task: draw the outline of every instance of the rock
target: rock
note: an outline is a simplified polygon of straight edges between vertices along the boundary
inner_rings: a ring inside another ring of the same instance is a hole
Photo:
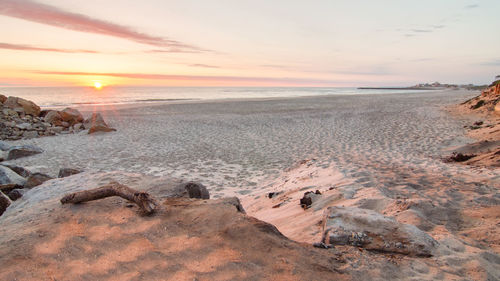
[[[81,123],[77,123],[73,125],[74,130],[79,131],[84,129],[84,125]]]
[[[23,157],[25,157],[41,153],[44,151],[42,149],[35,146],[29,145],[20,145],[22,146],[17,146],[11,147],[8,151],[7,161],[8,160],[17,159]]]
[[[23,133],[23,137],[27,139],[37,138],[39,135],[37,131],[26,131]]]
[[[50,128],[50,130],[49,131],[55,134],[60,134],[64,129],[65,128],[58,126],[57,126]]]
[[[386,217],[374,211],[366,209],[362,209],[354,207],[329,207],[325,212],[323,222],[323,243],[335,245],[350,245],[360,247],[371,250],[404,254],[414,256],[431,256],[437,244],[433,238],[413,225],[403,224],[390,217]]]
[[[9,144],[3,141],[0,141],[0,150],[5,151],[9,150],[12,147]]]
[[[11,191],[6,195],[13,201],[15,201],[23,196],[24,192],[22,189],[15,189]]]
[[[316,192],[309,191],[304,193],[304,194],[303,198],[300,199],[300,203],[301,207],[305,209],[310,208],[313,203],[321,196],[321,194],[318,189]]]
[[[24,187],[24,186],[16,184],[0,184],[0,191],[6,194],[11,191],[15,189],[23,189]]]
[[[167,196],[170,197],[184,197],[193,198],[208,199],[210,198],[209,193],[205,186],[201,184],[193,182],[188,182],[186,183],[182,183],[178,185],[174,188],[172,193]]]
[[[279,191],[281,192],[272,192],[268,193],[268,198],[270,199],[278,195],[283,193],[283,191]]]
[[[4,106],[10,108],[14,109],[21,108],[24,113],[27,114],[34,116],[39,116],[41,110],[40,107],[31,101],[22,98],[9,96],[5,102],[4,101]]]
[[[3,95],[0,94],[0,103],[3,103],[1,104],[5,103],[5,102],[7,99],[7,97]]]
[[[45,115],[44,120],[46,122],[53,125],[57,126],[61,126],[63,121],[61,116],[59,112],[57,111],[51,110]]]
[[[68,128],[70,127],[70,123],[68,122],[64,121],[61,123],[62,127],[67,128]]]
[[[104,121],[100,113],[93,113],[91,117],[86,121],[90,126],[88,133],[89,134],[91,134],[97,132],[107,132],[116,131],[116,129],[112,128],[109,127]]]
[[[58,113],[60,114],[60,115],[63,121],[70,123],[72,125],[76,123],[83,122],[84,120],[83,115],[76,109],[70,108],[66,108]]]
[[[210,196],[208,191],[207,188],[203,185],[199,183],[191,182],[189,182],[185,184],[184,183],[184,187],[186,191],[187,191],[190,198],[210,199]]]
[[[495,106],[494,108],[494,112],[499,115],[500,115],[500,101],[498,101]]]
[[[20,123],[22,124],[18,124],[14,126],[22,130],[28,130],[32,129],[32,125],[29,123]]]
[[[28,170],[22,167],[14,165],[6,164],[0,164],[10,169],[19,175],[25,178],[30,176],[31,174],[32,173]]]
[[[61,168],[59,171],[58,178],[62,178],[70,176],[76,174],[83,172],[81,171],[76,169],[68,168]]]
[[[9,108],[4,108],[2,111],[3,114],[7,116],[14,117],[19,117],[19,114],[15,111]]]
[[[39,173],[34,173],[28,177],[25,185],[23,186],[26,188],[32,188],[36,186],[40,185],[46,181],[47,181],[53,178],[45,174]]]
[[[1,192],[0,193],[0,216],[4,213],[6,209],[10,206],[11,202],[9,198]]]
[[[7,184],[16,184],[22,186],[26,183],[26,179],[22,177],[10,169],[4,166],[0,166],[0,184],[4,185]]]

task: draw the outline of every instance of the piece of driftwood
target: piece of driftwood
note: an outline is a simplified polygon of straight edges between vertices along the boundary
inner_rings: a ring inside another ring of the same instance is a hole
[[[112,182],[108,184],[94,189],[76,192],[64,196],[60,201],[63,204],[71,203],[75,204],[90,201],[106,198],[107,197],[118,196],[130,201],[138,205],[142,211],[146,214],[152,214],[155,210],[157,206],[155,201],[148,193],[135,190],[129,187],[124,185],[117,182]]]

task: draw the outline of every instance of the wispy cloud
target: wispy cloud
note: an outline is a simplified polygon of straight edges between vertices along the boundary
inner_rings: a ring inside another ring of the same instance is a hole
[[[201,64],[189,64],[189,66],[194,67],[209,68],[219,68],[221,67],[213,65]]]
[[[479,7],[479,5],[477,4],[473,4],[465,6],[466,9],[474,9]]]
[[[493,60],[492,60],[480,63],[480,65],[489,66],[500,66],[500,59],[495,59]]]
[[[313,85],[334,85],[336,81],[316,79],[285,77],[261,77],[227,76],[214,76],[192,75],[182,75],[160,74],[138,73],[104,73],[84,72],[50,71],[31,70],[30,73],[49,75],[87,76],[104,76],[125,78],[138,79],[158,80],[185,81],[196,81],[229,82],[252,83],[292,84]]]
[[[1,43],[0,41],[0,49],[18,50],[21,51],[41,51],[50,52],[71,53],[90,53],[94,54],[99,52],[91,50],[87,50],[65,49],[52,48],[40,47],[33,46],[27,45],[19,44]]]
[[[164,37],[155,36],[136,31],[129,27],[94,18],[81,14],[65,11],[56,7],[29,0],[1,0],[0,7],[0,14],[3,15],[53,26],[77,31],[105,35],[116,37],[148,45],[159,47],[164,51],[171,51],[178,52],[182,51],[195,52],[201,52],[206,51],[196,46],[169,39]]]

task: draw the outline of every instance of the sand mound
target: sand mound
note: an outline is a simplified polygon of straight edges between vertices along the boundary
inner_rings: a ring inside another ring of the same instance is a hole
[[[93,187],[109,180],[120,180],[137,189],[146,190],[160,198],[167,197],[179,182],[156,178],[144,178],[139,175],[119,173],[90,174],[86,173],[50,181],[31,190],[21,199],[15,202],[0,219],[0,248],[1,280],[311,280],[350,280],[349,275],[338,273],[341,263],[333,259],[328,252],[289,240],[273,226],[248,216],[238,211],[234,204],[236,199],[203,200],[180,198],[166,199],[159,213],[148,217],[140,217],[136,207],[120,198],[109,198],[78,205],[61,205],[58,200],[62,194]]]

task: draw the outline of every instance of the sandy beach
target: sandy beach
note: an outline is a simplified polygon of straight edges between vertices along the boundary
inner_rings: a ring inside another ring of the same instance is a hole
[[[251,100],[196,101],[111,107],[79,107],[84,116],[99,110],[116,132],[89,135],[85,132],[17,141],[13,144],[33,144],[42,148],[45,153],[6,162],[55,176],[60,167],[80,168],[86,172],[59,183],[65,189],[56,192],[59,180],[52,180],[41,186],[50,186],[51,196],[62,196],[66,191],[86,189],[112,179],[138,186],[153,186],[158,182],[198,181],[207,186],[213,198],[238,196],[248,215],[272,224],[289,239],[308,245],[321,241],[324,211],[329,207],[353,207],[371,210],[400,222],[416,226],[436,240],[436,247],[431,258],[423,258],[372,253],[350,246],[337,246],[332,250],[336,255],[353,261],[336,266],[356,281],[367,273],[375,280],[399,279],[414,280],[493,280],[500,278],[499,263],[500,244],[498,222],[500,211],[500,174],[498,168],[476,167],[444,162],[443,157],[449,148],[463,145],[471,141],[465,134],[464,126],[470,119],[450,115],[444,108],[475,96],[478,92],[449,90],[406,94],[331,96]],[[308,209],[301,208],[299,201],[305,191],[321,191],[321,197]],[[33,212],[48,210],[34,198],[38,202]],[[58,208],[57,202],[51,197],[49,207]],[[20,214],[10,219],[19,222],[26,214]],[[14,205],[11,214],[21,207]],[[278,193],[269,199],[269,192]]]
[[[104,135],[68,135],[15,142],[15,144],[35,144],[48,152],[25,159],[21,159],[10,162],[38,171],[54,175],[60,167],[69,166],[92,171],[124,170],[151,175],[191,179],[206,183],[216,198],[225,195],[242,195],[261,190],[261,180],[270,177],[278,177],[281,172],[302,160],[315,158],[317,166],[334,168],[364,187],[380,187],[390,184],[390,180],[382,171],[408,170],[407,167],[424,171],[431,170],[445,176],[464,176],[471,173],[491,174],[489,170],[472,171],[466,167],[445,164],[440,161],[441,150],[447,147],[466,143],[462,123],[439,109],[444,105],[457,103],[475,94],[471,92],[450,91],[412,94],[340,96],[267,100],[244,100],[238,101],[169,103],[157,105],[96,108],[118,132]],[[94,108],[80,108],[84,115]]]

